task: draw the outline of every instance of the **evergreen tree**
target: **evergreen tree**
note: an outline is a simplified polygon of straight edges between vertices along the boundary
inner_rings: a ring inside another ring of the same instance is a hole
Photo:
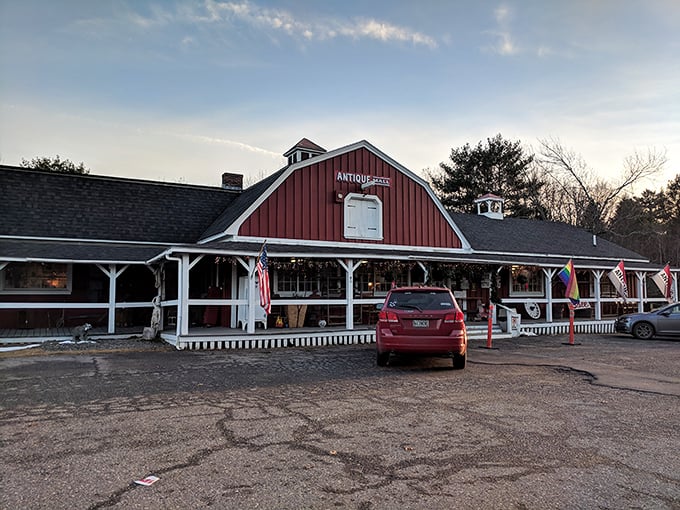
[[[543,185],[543,180],[532,170],[533,154],[525,154],[519,141],[514,142],[504,139],[499,133],[495,137],[486,139],[486,144],[480,141],[476,147],[471,147],[469,143],[459,148],[452,149],[449,162],[439,164],[440,173],[428,175],[435,191],[445,207],[453,211],[476,213],[475,199],[487,193],[495,194],[505,199],[505,214],[511,216],[537,218],[546,218],[546,210],[538,202],[538,193]]]
[[[61,173],[78,174],[89,174],[90,170],[81,162],[77,165],[67,159],[61,159],[58,154],[55,158],[45,157],[36,157],[29,161],[23,158],[20,166],[37,170],[43,170]]]

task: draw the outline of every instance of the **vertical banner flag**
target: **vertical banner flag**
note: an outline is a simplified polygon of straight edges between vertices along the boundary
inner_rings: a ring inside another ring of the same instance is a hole
[[[570,300],[573,305],[579,304],[580,300],[578,285],[572,259],[570,259],[565,266],[558,274],[559,277],[566,286],[566,290],[565,294]]]
[[[616,289],[619,294],[623,299],[624,302],[626,302],[628,297],[628,293],[627,282],[623,261],[621,260],[617,266],[607,274],[611,282]]]
[[[266,241],[262,247],[256,266],[258,278],[260,305],[265,311],[268,316],[271,312],[271,304],[270,287],[267,256]]]
[[[670,302],[672,302],[672,281],[669,263],[664,268],[653,276],[652,275],[652,279],[657,286],[660,290],[664,297]]]

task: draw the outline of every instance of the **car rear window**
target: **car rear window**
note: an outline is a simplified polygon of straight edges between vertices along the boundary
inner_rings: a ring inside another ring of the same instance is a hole
[[[392,292],[387,302],[387,307],[394,309],[408,309],[431,310],[445,310],[454,308],[454,304],[452,299],[450,293],[443,291],[405,291],[403,292]]]

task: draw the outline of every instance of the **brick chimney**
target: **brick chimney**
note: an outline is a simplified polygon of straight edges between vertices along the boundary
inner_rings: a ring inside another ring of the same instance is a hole
[[[222,174],[222,188],[233,191],[242,191],[243,187],[243,174],[228,173],[226,172]]]

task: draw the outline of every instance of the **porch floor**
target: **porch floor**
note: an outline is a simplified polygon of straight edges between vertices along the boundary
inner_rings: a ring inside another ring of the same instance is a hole
[[[60,341],[72,339],[72,328],[61,327],[59,328],[54,327],[52,328],[0,329],[0,343],[27,343],[51,341],[56,340]],[[106,327],[95,327],[89,331],[88,336],[93,339],[100,338],[127,338],[133,336],[141,336],[143,327],[117,327],[115,334],[109,334]]]

